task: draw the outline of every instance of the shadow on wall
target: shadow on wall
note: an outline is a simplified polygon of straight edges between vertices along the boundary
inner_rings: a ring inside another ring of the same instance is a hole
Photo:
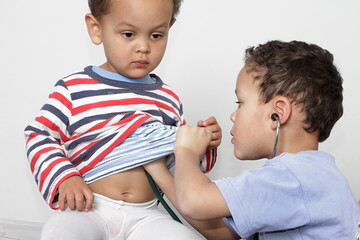
[[[36,240],[40,239],[40,235],[41,229],[43,224],[39,223],[28,222],[18,221],[8,220],[4,219],[0,219],[0,240]]]

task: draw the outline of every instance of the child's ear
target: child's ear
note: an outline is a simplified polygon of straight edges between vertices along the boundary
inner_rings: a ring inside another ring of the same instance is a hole
[[[273,101],[272,108],[272,112],[269,117],[271,118],[271,114],[276,113],[279,117],[280,123],[281,125],[287,122],[289,119],[291,115],[292,107],[290,100],[288,98],[281,96],[280,97],[276,97]],[[272,123],[272,128],[276,129],[276,121],[274,121],[273,125]]]
[[[98,45],[102,43],[101,32],[100,24],[99,22],[92,14],[88,13],[85,17],[86,26],[87,26],[88,33],[91,39],[94,44]]]

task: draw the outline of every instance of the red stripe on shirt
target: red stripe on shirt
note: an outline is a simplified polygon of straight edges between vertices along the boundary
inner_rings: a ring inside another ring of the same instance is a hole
[[[160,88],[160,90],[170,95],[178,101],[180,102],[180,100],[178,96],[172,91],[170,89],[164,88]]]
[[[40,116],[35,119],[35,120],[41,124],[45,126],[55,132],[59,133],[61,140],[64,142],[68,141],[69,139],[61,130],[59,126],[58,126],[54,123],[48,119],[42,116]]]
[[[148,116],[144,115],[145,116],[132,123],[130,127],[125,130],[118,139],[117,139],[108,147],[104,150],[98,155],[87,165],[79,171],[81,175],[87,172],[91,169],[100,161],[110,152],[117,146],[122,142],[132,133],[147,120],[152,117]]]
[[[142,114],[134,114],[122,120],[115,124],[111,124],[114,126],[115,125],[122,125],[127,123],[140,116],[146,116],[146,120],[150,118],[150,116]],[[70,161],[72,161],[79,155],[90,148],[98,142],[97,140],[96,142],[92,142],[92,143],[87,145],[75,153],[70,157]],[[97,125],[95,126],[86,132],[90,132],[104,127],[101,125]],[[80,161],[75,162],[77,163],[72,163],[76,166],[80,164],[82,162]],[[103,122],[107,122],[109,121],[105,121]],[[136,128],[132,130],[134,131]],[[118,130],[120,129],[119,127]],[[140,126],[139,124],[138,126]]]
[[[157,101],[139,98],[131,98],[127,99],[119,100],[114,100],[104,101],[83,105],[73,109],[73,114],[76,115],[86,111],[98,108],[108,107],[112,107],[126,105],[134,105],[139,104],[143,105],[147,104],[152,105],[154,104],[160,108],[167,110],[175,114],[179,119],[180,117],[178,113],[174,110],[174,108],[164,103]]]
[[[51,94],[50,93],[49,98],[55,99],[62,103],[67,108],[71,111],[72,105],[72,103],[64,96],[60,93],[59,92],[55,92]]]
[[[72,155],[69,159],[71,161],[73,161],[76,157],[90,148],[98,142],[98,141],[94,142],[93,142],[87,145],[75,153],[73,154]],[[75,167],[76,166],[78,165],[82,162],[80,161],[75,162],[77,163],[73,163]]]
[[[55,161],[51,162],[47,168],[42,172],[40,176],[39,187],[40,193],[42,190],[42,188],[45,181],[48,176],[53,169],[56,165],[62,162],[69,161],[65,158],[60,158]]]
[[[38,136],[39,136],[39,134],[34,132],[30,133],[30,134],[26,142],[27,145],[31,140],[32,140]]]
[[[32,158],[30,163],[30,167],[33,174],[34,172],[35,166],[38,160],[41,156],[41,155],[49,152],[55,150],[59,150],[59,148],[53,147],[46,147],[48,148],[43,148],[40,150],[36,152],[36,153]]]
[[[100,84],[99,82],[93,79],[89,78],[75,78],[77,79],[73,79],[66,81],[66,86],[72,86],[84,84]]]

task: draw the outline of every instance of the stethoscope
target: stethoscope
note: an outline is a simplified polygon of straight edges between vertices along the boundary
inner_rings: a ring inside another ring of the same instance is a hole
[[[280,133],[280,124],[279,115],[277,113],[273,113],[271,116],[271,118],[273,121],[277,121],[276,134],[274,146],[273,151],[273,157],[272,155],[273,159],[276,155],[278,142],[278,141]]]

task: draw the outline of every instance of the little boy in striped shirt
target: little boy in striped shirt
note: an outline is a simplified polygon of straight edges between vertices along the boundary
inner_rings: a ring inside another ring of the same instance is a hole
[[[158,159],[166,159],[169,169],[174,166],[173,145],[177,128],[185,123],[181,101],[177,95],[155,74],[150,74],[160,63],[164,54],[170,29],[180,8],[181,0],[89,0],[90,12],[85,18],[89,35],[93,43],[97,45],[103,44],[107,61],[100,66],[89,66],[58,81],[46,104],[42,108],[34,121],[25,129],[27,152],[31,170],[42,195],[49,206],[60,211],[49,219],[42,230],[42,239],[169,239],[169,234],[175,239],[196,239],[200,237],[185,226],[178,223],[157,209],[155,196],[147,180],[144,165]],[[199,121],[198,125],[213,132],[213,140],[206,155],[200,163],[205,173],[213,167],[216,157],[216,147],[220,144],[221,130],[214,117],[203,121]]]

